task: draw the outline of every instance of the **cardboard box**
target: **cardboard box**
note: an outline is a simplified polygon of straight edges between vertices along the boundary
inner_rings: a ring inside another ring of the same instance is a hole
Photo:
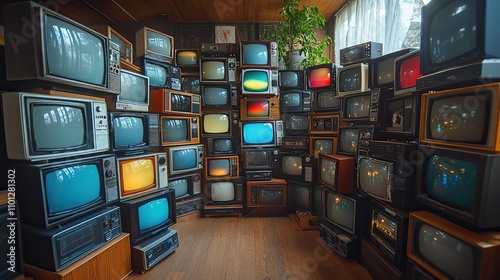
[[[296,211],[296,215],[295,216],[296,220],[300,227],[304,230],[319,229],[319,225],[321,221],[321,219],[317,216],[312,215],[309,211],[304,212],[300,211]]]

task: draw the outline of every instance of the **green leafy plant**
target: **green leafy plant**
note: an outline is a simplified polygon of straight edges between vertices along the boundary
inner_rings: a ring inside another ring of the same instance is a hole
[[[299,9],[300,0],[284,0],[285,4],[280,11],[280,20],[278,24],[269,26],[264,32],[263,40],[272,40],[278,42],[279,57],[285,60],[286,69],[290,69],[290,62],[288,52],[294,50],[298,50],[300,54],[305,57],[300,66],[304,69],[310,66],[331,62],[329,58],[325,57],[325,50],[332,42],[332,38],[328,35],[321,39],[317,39],[316,31],[325,26],[326,21],[323,15],[319,13],[318,7],[312,6],[303,6]]]

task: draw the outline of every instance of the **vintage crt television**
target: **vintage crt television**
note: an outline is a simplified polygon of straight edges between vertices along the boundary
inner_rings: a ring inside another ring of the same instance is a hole
[[[280,101],[278,97],[272,97],[268,98],[260,97],[254,97],[248,98],[244,97],[240,99],[240,120],[280,120]]]
[[[201,94],[199,73],[195,72],[196,73],[188,73],[182,72],[181,75],[181,91],[193,93],[197,94]]]
[[[348,155],[357,155],[359,150],[368,150],[370,143],[369,141],[373,139],[374,127],[373,125],[354,125],[352,126],[341,126],[339,129],[337,150],[337,154]]]
[[[482,83],[499,79],[498,70],[500,51],[497,47],[500,42],[496,29],[500,20],[494,11],[500,7],[500,3],[493,0],[469,1],[459,0],[448,0],[430,3],[422,8],[420,69],[424,76],[417,80],[417,89],[447,87],[451,85],[469,83]]]
[[[283,123],[280,119],[276,121],[271,120],[267,121],[240,121],[240,145],[242,148],[259,147],[277,147],[282,145],[283,131]]]
[[[107,112],[106,104],[104,100],[56,96],[52,95],[21,92],[6,92],[1,95],[3,106],[3,114],[7,155],[9,159],[37,161],[41,160],[58,159],[66,157],[82,155],[107,151],[109,147]]]
[[[396,265],[399,269],[404,270],[407,262],[406,251],[408,231],[408,216],[409,212],[400,210],[375,199],[371,199],[369,205],[369,236],[377,248],[389,258],[392,263]]]
[[[328,188],[325,192],[325,206],[324,221],[352,235],[359,236],[367,236],[369,198],[356,192],[348,194],[340,194]]]
[[[148,112],[148,108],[150,101],[150,96],[149,77],[133,72],[122,69],[120,74],[121,80],[121,90],[117,97],[108,97],[106,98],[108,109],[111,111],[115,110],[126,111]]]
[[[201,136],[206,137],[221,137],[233,136],[237,133],[239,122],[239,112],[236,110],[227,111],[227,110],[212,111],[208,111],[204,110],[201,117]]]
[[[204,57],[202,56],[199,60],[200,83],[214,82],[218,83],[231,82],[237,82],[236,58],[232,57]]]
[[[443,216],[465,227],[490,228],[500,227],[500,220],[497,208],[500,192],[495,183],[499,176],[496,171],[500,163],[500,155],[481,152],[471,152],[462,150],[419,145],[419,162],[423,163],[417,165],[416,200],[427,209],[438,212]]]
[[[239,161],[239,155],[226,155],[224,156],[209,156],[204,158],[204,162],[205,172],[206,179],[221,179],[234,178],[239,177],[240,168]]]
[[[349,94],[360,93],[369,90],[368,85],[368,64],[362,63],[358,63],[338,68],[337,73],[337,81],[336,88],[338,96],[343,96]]]
[[[439,216],[427,211],[418,211],[409,213],[408,239],[407,242],[407,254],[408,258],[416,263],[437,279],[455,279],[459,278],[468,279],[494,279],[500,272],[500,268],[495,260],[500,259],[500,243],[498,239],[499,232],[477,232],[468,230]]]
[[[107,37],[83,25],[32,1],[28,1],[4,6],[4,33],[8,35],[5,41],[5,62],[7,71],[6,76],[7,81],[11,81],[17,89],[26,88],[46,87],[92,95],[107,94],[118,94],[120,90],[120,54],[116,44],[110,42]],[[26,37],[27,27],[30,35]],[[32,23],[26,20],[37,20]]]
[[[0,207],[0,218],[2,221],[6,221],[6,225],[0,229],[0,235],[3,241],[0,245],[0,250],[4,251],[7,257],[5,257],[3,262],[0,266],[0,279],[15,279],[22,276],[24,272],[23,263],[23,250],[21,232],[21,221],[18,210],[19,208],[17,200],[10,198],[11,203],[9,204],[8,192],[1,192],[2,200]],[[15,176],[15,172],[11,172],[7,176]],[[12,218],[13,224],[9,225],[8,220]],[[10,214],[12,209],[16,210],[11,216]]]
[[[412,51],[417,49],[413,48],[406,48],[389,53],[373,59],[368,62],[369,68],[369,72],[368,85],[371,89],[384,87],[389,88],[393,88],[394,84],[394,79],[395,75],[394,64],[395,59]]]
[[[147,194],[168,187],[167,157],[165,152],[151,152],[149,153],[119,157],[117,159],[120,201],[122,201]]]
[[[162,146],[174,146],[190,144],[198,144],[200,141],[200,130],[199,125],[200,121],[200,117],[181,116],[165,115],[160,115],[160,140]]]
[[[312,192],[313,200],[313,208],[312,212],[318,216],[321,220],[322,221],[324,220],[325,202],[325,197],[326,191],[328,188],[319,184],[315,184],[314,183]]]
[[[244,202],[245,181],[243,177],[239,177],[237,178],[232,178],[206,181],[204,184],[204,194],[206,194],[207,200],[209,205],[238,204],[240,204]]]
[[[280,173],[281,178],[287,180],[291,180],[307,182],[313,182],[314,171],[315,169],[315,164],[313,156],[309,154],[301,154],[293,152],[280,152],[279,157],[280,155],[279,162],[281,162]]]
[[[339,133],[339,129],[342,124],[341,119],[341,112],[325,113],[327,112],[319,114],[311,114],[309,120],[310,118],[309,129],[309,134],[312,135],[321,134],[336,135]]]
[[[136,43],[136,58],[142,58],[149,59],[161,62],[166,63],[172,64],[174,57],[174,37],[148,27],[143,27],[137,31],[135,35]]]
[[[282,119],[284,127],[284,136],[294,136],[301,135],[305,136],[308,135],[309,127],[309,121],[310,117],[308,113],[286,113],[282,115]]]
[[[95,30],[108,37],[110,40],[119,45],[120,53],[120,61],[122,65],[124,62],[129,64],[133,64],[133,44],[123,36],[111,27],[106,25],[102,25],[100,26],[91,26],[91,28]]]
[[[412,141],[419,138],[421,98],[421,92],[415,92],[409,95],[398,96],[384,100],[382,105],[383,109],[380,115],[380,134],[383,139],[394,139],[404,141]]]
[[[339,155],[319,154],[317,162],[317,176],[319,184],[323,185],[339,193],[350,193],[354,191],[354,181],[355,171],[354,166],[355,159],[351,156]]]
[[[280,110],[282,113],[289,112],[310,112],[311,108],[312,92],[309,90],[293,89],[288,90],[280,90],[280,94],[279,98],[280,102]]]
[[[266,69],[248,68],[246,69],[242,69],[241,74],[241,94],[247,96],[274,96],[278,95],[278,70]]]
[[[201,96],[197,94],[173,90],[163,89],[151,89],[150,100],[149,112],[165,113],[170,114],[193,115],[197,116],[201,115]]]
[[[149,77],[150,86],[153,87],[165,88],[177,90],[181,90],[181,79],[182,73],[181,68],[162,62],[150,59],[145,58],[141,58],[140,63],[143,75]]]
[[[323,64],[307,67],[305,71],[306,77],[307,89],[315,91],[322,89],[335,89],[336,85],[336,81],[337,71],[336,65],[333,63],[329,63]]]
[[[420,72],[420,50],[414,50],[414,51],[399,57],[394,60],[394,95],[408,94],[416,91],[416,79],[422,76]]]
[[[370,149],[367,155],[361,155],[358,157],[357,172],[357,189],[379,200],[384,201],[400,209],[411,210],[415,209],[415,197],[416,165],[415,158],[418,154],[416,144],[412,143],[389,141],[382,141],[372,140],[370,144]]]
[[[202,101],[202,107],[205,111],[205,109],[219,108],[226,109],[235,109],[239,106],[238,97],[237,84],[223,83],[210,83],[208,84],[202,84],[200,90],[201,97]]]
[[[303,70],[279,70],[278,73],[278,85],[280,89],[280,90],[299,89],[306,89],[306,84],[305,71]]]
[[[306,211],[313,212],[313,184],[308,182],[303,182],[291,180],[287,180],[287,207],[289,213],[296,213],[296,211]]]
[[[367,62],[371,60],[375,59],[383,55],[383,43],[373,42],[369,41],[371,42],[367,42],[341,49],[339,50],[340,56],[340,64],[344,66],[357,63]]]
[[[203,139],[207,152],[206,150],[207,155],[212,156],[222,155],[237,154],[240,149],[239,142],[239,137],[207,137]]]
[[[168,182],[168,188],[175,190],[175,196],[176,200],[181,200],[187,198],[189,198],[201,193],[201,183],[202,177],[200,173],[192,173],[188,174],[179,175],[174,177],[169,177]]]
[[[278,65],[278,43],[271,41],[240,41],[240,68],[272,68],[277,69]]]
[[[316,90],[312,92],[312,104],[311,109],[313,112],[332,111],[340,111],[342,108],[342,97],[338,96],[335,89],[328,89],[324,90]]]
[[[421,98],[421,117],[419,139],[422,142],[436,145],[491,152],[496,153],[500,153],[500,83],[493,83],[461,88],[457,88],[423,94]]]
[[[176,223],[177,219],[175,203],[175,191],[172,189],[164,189],[127,201],[123,201],[119,203],[122,223],[122,231],[130,233],[130,241],[131,245],[135,245],[152,237],[163,233],[172,225]]]
[[[319,154],[336,154],[337,148],[338,137],[334,136],[310,136],[309,139],[309,153],[313,155],[315,157],[313,158],[318,158]]]
[[[349,122],[353,123],[358,122],[363,122],[368,123],[379,122],[384,111],[378,109],[383,107],[384,100],[393,96],[393,91],[385,88],[376,88],[365,92],[349,94],[344,96],[342,102],[343,113],[342,120],[345,122]]]
[[[279,161],[279,156],[280,150],[277,148],[247,148],[245,149],[241,149],[240,157],[241,163],[240,162],[241,169],[245,174],[247,180],[268,180],[279,173],[280,166]]]
[[[198,144],[196,145],[189,145],[169,147],[167,148],[168,160],[168,172],[169,176],[174,175],[183,174],[189,172],[197,171],[202,169],[204,164],[204,148],[203,144]]]
[[[111,112],[109,115],[109,121],[110,129],[109,133],[110,141],[110,148],[112,152],[125,154],[140,153],[152,148],[156,148],[160,146],[159,115],[157,114],[130,112]]]
[[[71,221],[78,217],[91,213],[112,203],[116,202],[119,198],[117,171],[117,160],[115,154],[102,154],[94,156],[76,158],[51,162],[24,164],[15,166],[16,174],[16,183],[23,188],[16,188],[16,197],[19,203],[19,209],[23,224],[29,225],[40,228],[53,228]]]
[[[273,207],[287,207],[287,198],[288,194],[287,181],[285,180],[273,178],[272,180],[268,181],[247,181],[246,194],[246,206],[250,208]]]
[[[176,49],[175,52],[175,65],[178,67],[185,68],[189,68],[193,67],[195,68],[199,68],[199,59],[200,55],[198,49]]]

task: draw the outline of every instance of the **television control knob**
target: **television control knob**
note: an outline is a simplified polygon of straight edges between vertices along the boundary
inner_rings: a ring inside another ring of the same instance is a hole
[[[166,163],[166,158],[164,157],[159,157],[158,159],[158,163],[162,165]]]
[[[362,143],[363,146],[368,147],[369,145],[369,141],[367,140],[363,140]]]
[[[104,166],[106,167],[110,166],[110,161],[109,160],[105,160],[104,162]]]
[[[95,110],[97,111],[95,112],[102,112],[102,110],[100,106],[96,106]]]
[[[369,132],[367,132],[364,134],[364,138],[371,138],[371,133]]]
[[[105,173],[105,177],[112,177],[113,175],[113,171],[111,170],[106,170]]]
[[[229,65],[230,70],[231,69],[235,68],[235,62],[231,62],[233,61],[229,62],[228,67]]]
[[[273,155],[278,155],[279,153],[279,151],[278,150],[274,150],[273,153]]]

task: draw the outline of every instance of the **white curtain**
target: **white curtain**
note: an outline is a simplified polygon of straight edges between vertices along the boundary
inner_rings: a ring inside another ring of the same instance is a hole
[[[339,50],[351,46],[370,41],[383,43],[383,54],[387,54],[404,48],[413,47],[419,47],[420,41],[420,10],[423,5],[423,0],[351,0],[336,14],[335,23],[335,34],[334,38],[335,50],[335,60],[338,65],[339,59]]]

